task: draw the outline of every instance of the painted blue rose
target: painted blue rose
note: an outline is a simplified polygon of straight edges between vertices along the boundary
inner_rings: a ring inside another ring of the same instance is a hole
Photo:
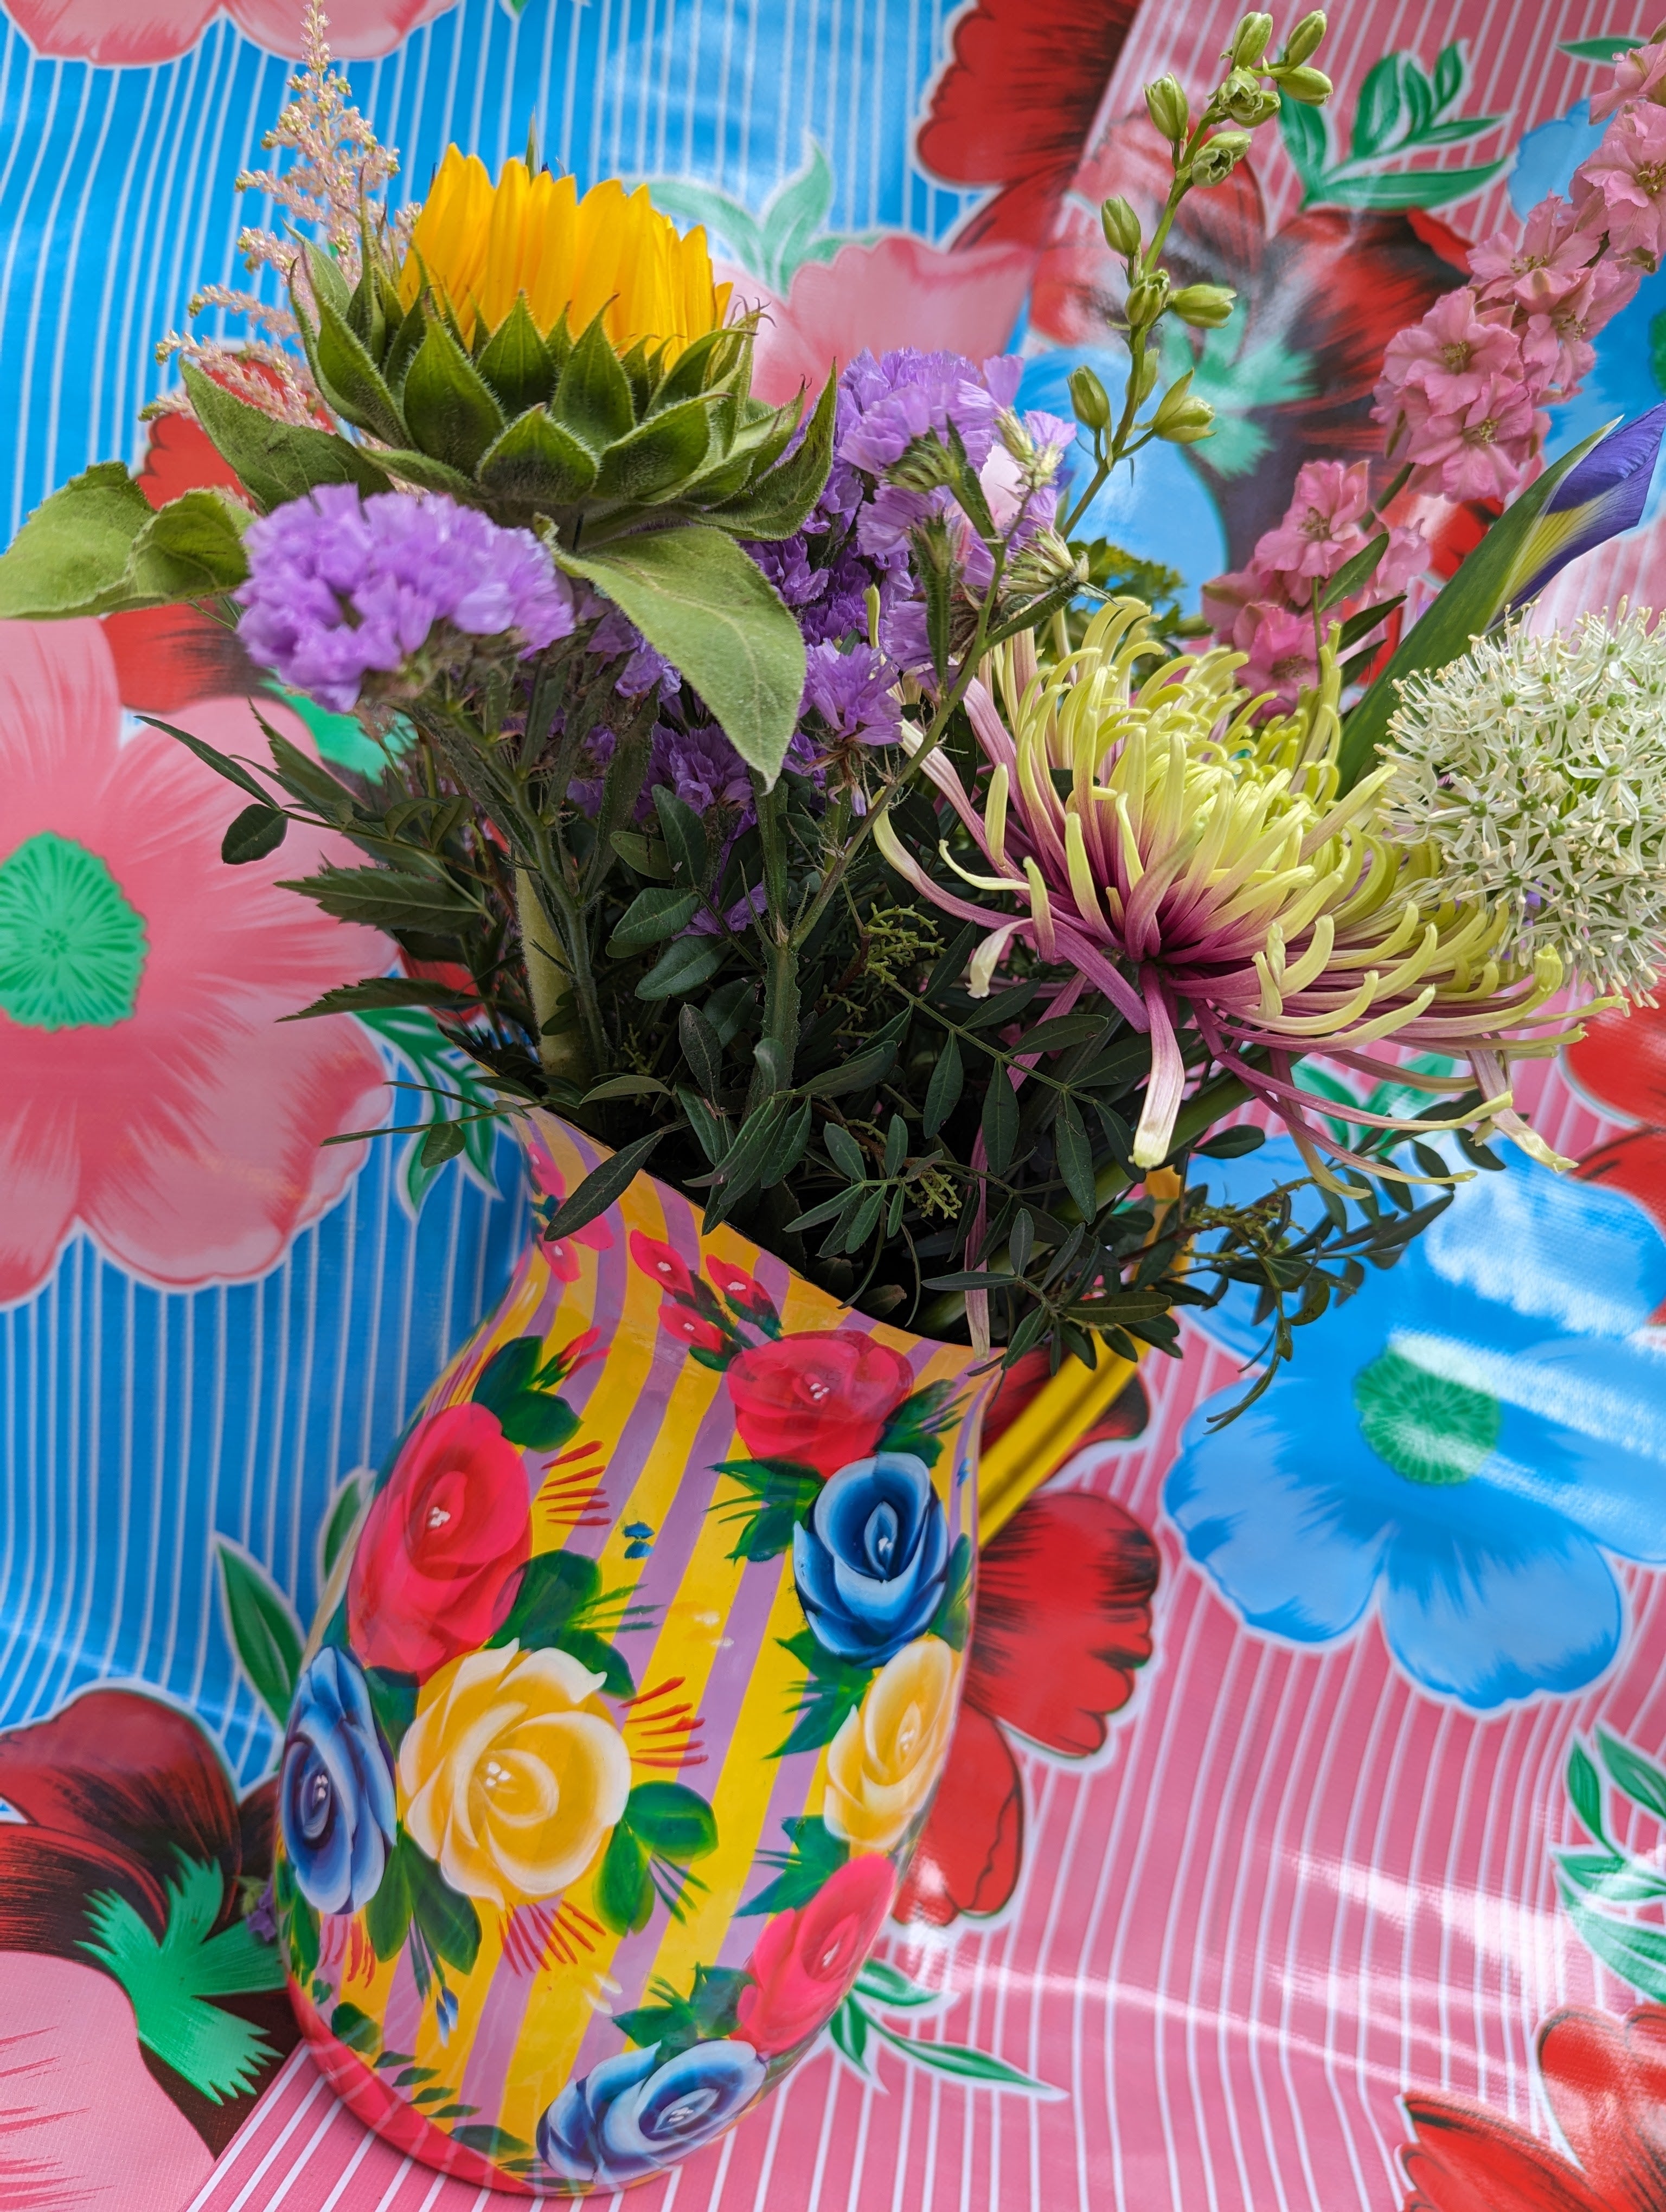
[[[1477,1176],[1395,1267],[1371,1277],[1353,1299],[1298,1336],[1295,1358],[1242,1418],[1212,1431],[1208,1419],[1243,1393],[1240,1384],[1200,1407],[1185,1431],[1164,1499],[1192,1556],[1251,1627],[1310,1645],[1347,1637],[1375,1609],[1395,1659],[1418,1684],[1481,1711],[1538,1692],[1568,1693],[1594,1680],[1616,1654],[1624,1606],[1610,1556],[1666,1564],[1666,1340],[1645,1326],[1666,1295],[1666,1243],[1648,1215],[1622,1194],[1549,1173],[1508,1149],[1505,1171]],[[1303,1172],[1293,1149],[1282,1140],[1210,1177],[1242,1200]],[[1249,1357],[1264,1337],[1236,1291],[1202,1325],[1231,1350]]]
[[[545,2166],[559,2178],[599,2191],[621,2188],[647,2178],[702,2146],[737,2119],[763,2088],[766,2066],[750,2045],[731,2039],[697,2044],[660,2063],[655,2049],[628,2052],[604,2060],[580,2081],[564,2088],[538,2124],[538,2149]]]
[[[377,1890],[395,1839],[396,1808],[392,1772],[377,1732],[363,1674],[347,1654],[326,1646],[306,1668],[297,1686],[280,1770],[279,1814],[286,1850],[301,1893],[321,1912],[352,1912],[365,1905]]]
[[[794,1531],[793,1563],[798,1590],[813,1634],[824,1649],[840,1657],[879,1666],[925,1631],[944,1595],[950,1549],[946,1518],[925,1463],[912,1454],[884,1454],[850,1463],[830,1478],[818,1496],[807,1522]]]

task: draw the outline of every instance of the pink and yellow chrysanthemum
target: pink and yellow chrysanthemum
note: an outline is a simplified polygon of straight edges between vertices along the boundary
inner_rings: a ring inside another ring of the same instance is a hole
[[[1027,635],[1002,649],[993,672],[1006,716],[983,682],[970,686],[967,709],[989,769],[976,800],[941,751],[924,769],[964,823],[988,871],[970,873],[943,855],[974,890],[1012,895],[1018,911],[995,924],[971,962],[972,989],[982,995],[1014,939],[1078,972],[1152,1039],[1152,1068],[1133,1157],[1147,1168],[1167,1158],[1187,1077],[1179,1035],[1189,1016],[1212,1058],[1281,1115],[1313,1165],[1321,1152],[1365,1166],[1309,1117],[1292,1063],[1315,1049],[1363,1072],[1405,1082],[1407,1073],[1365,1056],[1383,1042],[1468,1056],[1487,1100],[1487,1115],[1541,1153],[1539,1141],[1511,1110],[1505,1062],[1555,1048],[1550,1000],[1564,980],[1554,954],[1525,971],[1505,957],[1510,917],[1433,902],[1432,856],[1386,834],[1377,811],[1387,768],[1337,796],[1338,678],[1329,654],[1318,695],[1297,714],[1260,724],[1235,678],[1243,656],[1222,651],[1177,657],[1139,679],[1154,649],[1143,605],[1117,600],[1093,618],[1081,647],[1043,675]],[[930,878],[883,817],[875,832],[890,863],[933,902],[963,917],[990,923],[992,912]],[[1369,1126],[1428,1128],[1342,1106],[1325,1110]],[[1462,1088],[1456,1079],[1415,1078],[1429,1091]]]

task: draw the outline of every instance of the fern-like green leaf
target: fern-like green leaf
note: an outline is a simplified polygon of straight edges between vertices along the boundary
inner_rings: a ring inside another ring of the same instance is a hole
[[[79,1946],[120,1984],[133,2006],[139,2040],[214,2103],[252,2089],[262,2066],[277,2054],[259,2029],[210,2001],[211,1997],[282,1988],[283,1974],[276,1947],[262,1943],[241,1920],[211,1934],[224,1899],[223,1878],[219,1868],[181,1856],[178,1877],[168,1886],[168,1921],[160,1943],[131,1905],[112,1891],[94,1893],[88,1905],[92,1936]]]

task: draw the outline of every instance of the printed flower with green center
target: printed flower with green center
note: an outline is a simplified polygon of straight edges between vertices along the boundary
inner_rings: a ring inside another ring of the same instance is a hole
[[[928,757],[925,770],[964,823],[990,872],[960,872],[975,890],[1014,896],[1022,910],[1011,920],[945,889],[907,852],[886,817],[875,834],[891,866],[940,908],[991,927],[971,964],[972,989],[984,991],[1012,939],[1079,972],[1152,1040],[1152,1072],[1133,1152],[1136,1164],[1154,1167],[1167,1158],[1188,1074],[1180,1042],[1189,1007],[1208,1054],[1285,1120],[1314,1172],[1322,1153],[1363,1164],[1308,1116],[1292,1062],[1311,1049],[1377,1076],[1396,1073],[1365,1056],[1381,1041],[1470,1054],[1489,1110],[1518,1140],[1543,1152],[1510,1107],[1506,1061],[1554,1048],[1535,1032],[1564,1018],[1543,1008],[1564,980],[1561,960],[1547,947],[1528,965],[1507,958],[1508,915],[1429,897],[1433,854],[1389,835],[1377,811],[1388,767],[1338,796],[1339,680],[1333,654],[1324,653],[1320,690],[1295,714],[1256,723],[1257,702],[1237,687],[1241,656],[1218,651],[1151,666],[1154,646],[1141,604],[1115,600],[1092,620],[1081,648],[1043,673],[1027,636],[1015,640],[997,661],[1006,720],[982,684],[970,688],[968,710],[990,771],[976,801],[942,753]],[[1383,1117],[1342,1106],[1342,1117],[1370,1127]]]
[[[1666,1340],[1646,1326],[1666,1291],[1666,1238],[1644,1210],[1618,1191],[1562,1177],[1517,1157],[1505,1171],[1476,1176],[1389,1273],[1372,1273],[1352,1299],[1330,1313],[1256,1403],[1225,1429],[1210,1424],[1242,1385],[1201,1406],[1187,1428],[1164,1499],[1194,1559],[1250,1626],[1298,1644],[1328,1644],[1352,1633],[1375,1609],[1395,1660],[1420,1686],[1482,1711],[1539,1692],[1568,1694],[1594,1680],[1614,1657],[1624,1627],[1624,1601],[1610,1557],[1666,1564]],[[1212,1195],[1244,1203],[1303,1172],[1291,1144],[1280,1139],[1240,1163],[1211,1163]],[[1254,1358],[1263,1338],[1251,1293],[1235,1291],[1199,1324],[1231,1352]]]

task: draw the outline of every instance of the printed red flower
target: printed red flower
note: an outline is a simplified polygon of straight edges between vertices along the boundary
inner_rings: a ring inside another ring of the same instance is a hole
[[[924,168],[953,185],[1001,187],[970,219],[958,243],[1009,239],[1044,246],[1097,116],[1102,99],[1136,12],[1139,0],[1055,0],[1044,8],[1030,0],[978,0],[957,23],[952,59],[933,90],[929,113],[917,135],[916,151]]]
[[[895,1907],[894,1918],[946,1925],[962,1912],[993,1914],[1011,1899],[1023,1859],[1023,1785],[1008,1729],[1058,1756],[1079,1759],[1101,1749],[1107,1737],[1106,1720],[1132,1696],[1136,1672],[1152,1656],[1151,1603],[1160,1567],[1156,1545],[1146,1530],[1119,1505],[1086,1492],[1033,1496],[983,1549],[961,1713],[933,1811]]]
[[[662,1324],[668,1334],[684,1339],[697,1348],[713,1352],[722,1352],[729,1346],[730,1340],[721,1328],[697,1313],[678,1307],[662,1310]]]
[[[752,1456],[790,1460],[827,1476],[875,1451],[889,1417],[913,1389],[913,1370],[906,1357],[871,1336],[856,1331],[806,1331],[745,1349],[728,1366],[728,1382],[740,1436]]]
[[[1645,2004],[1622,2019],[1580,2008],[1554,2014],[1539,2031],[1539,2065],[1546,2097],[1572,2159],[1499,2114],[1468,2101],[1432,2094],[1408,2094],[1403,2102],[1415,2136],[1400,2153],[1409,2188],[1402,2212],[1651,2212],[1666,2202],[1666,2008]]]
[[[613,1235],[604,1214],[559,1239],[541,1231],[542,1250],[555,1278],[568,1285],[577,1280],[581,1271],[580,1250],[605,1251],[613,1248]],[[545,1159],[535,1152],[530,1157],[532,1178],[544,1202],[541,1212],[545,1219],[550,1218],[566,1200],[563,1181]]]
[[[659,1281],[666,1292],[674,1296],[688,1297],[693,1290],[693,1279],[687,1264],[669,1243],[648,1237],[641,1231],[633,1231],[629,1240],[629,1254],[634,1265]]]
[[[820,2029],[845,1996],[884,1923],[895,1888],[895,1872],[888,1859],[879,1854],[863,1854],[839,1867],[806,1905],[779,1914],[768,1923],[745,1966],[753,1980],[737,2001],[737,2033],[763,2056],[771,2057],[795,2048]]]
[[[447,1661],[483,1644],[502,1625],[512,1607],[531,1545],[526,1467],[492,1413],[479,1405],[451,1406],[422,1422],[407,1440],[388,1482],[370,1506],[355,1556],[347,1595],[349,1632],[355,1654],[364,1662],[426,1678]]]
[[[1666,1227],[1666,1009],[1642,1006],[1626,1014],[1619,1009],[1597,1016],[1588,1024],[1584,1038],[1565,1048],[1564,1065],[1582,1092],[1598,1108],[1644,1124],[1610,1140],[1582,1158],[1575,1171],[1579,1179],[1618,1188],[1641,1205],[1663,1227]],[[1652,1316],[1657,1325],[1666,1321],[1666,1305]]]

